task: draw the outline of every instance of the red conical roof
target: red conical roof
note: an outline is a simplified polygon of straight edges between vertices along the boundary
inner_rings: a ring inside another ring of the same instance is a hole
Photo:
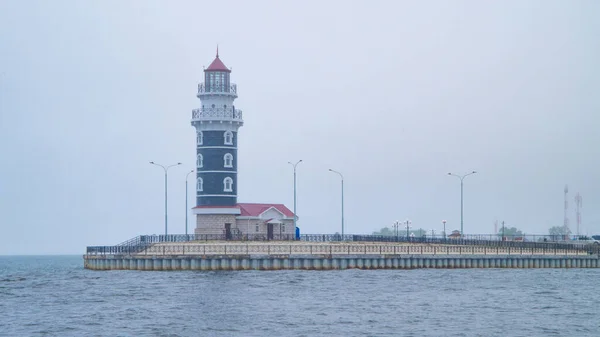
[[[209,67],[204,70],[206,71],[223,71],[230,72],[230,71],[219,58],[218,47],[217,48],[217,52],[216,57],[213,61],[209,66]]]

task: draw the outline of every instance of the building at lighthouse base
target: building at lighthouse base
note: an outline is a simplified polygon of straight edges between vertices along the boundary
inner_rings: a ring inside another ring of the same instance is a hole
[[[196,223],[195,234],[205,234],[222,236],[227,239],[250,237],[256,238],[262,236],[265,240],[292,239],[295,235],[296,229],[294,226],[294,213],[288,209],[285,205],[281,204],[249,203],[238,203],[234,206],[196,206],[192,210],[196,217]]]

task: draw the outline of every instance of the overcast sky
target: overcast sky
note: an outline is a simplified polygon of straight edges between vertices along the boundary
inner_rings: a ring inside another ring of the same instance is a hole
[[[341,170],[345,177],[345,233],[369,233],[408,217],[416,228],[441,231],[444,218],[449,230],[460,228],[460,181],[446,173],[480,172],[465,179],[465,233],[492,233],[496,219],[529,233],[546,233],[550,226],[563,224],[563,187],[568,183],[571,229],[576,230],[574,198],[577,191],[583,196],[581,233],[600,234],[600,89],[600,1],[171,1],[4,1],[0,6],[0,254],[83,254],[87,245],[113,245],[140,234],[161,234],[164,230],[163,171],[147,162],[185,164],[169,171],[169,233],[185,232],[185,174],[195,166],[195,130],[190,124],[191,110],[200,106],[195,91],[219,44],[221,60],[232,69],[232,81],[238,85],[237,108],[243,109],[245,122],[239,133],[239,202],[283,203],[293,208],[293,174],[288,161],[304,160],[298,167],[298,223],[303,233],[332,233],[340,230],[340,178],[327,169]],[[196,201],[191,191],[190,206]]]

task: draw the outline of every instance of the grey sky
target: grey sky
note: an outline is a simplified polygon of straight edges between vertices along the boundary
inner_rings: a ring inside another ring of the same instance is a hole
[[[575,228],[574,193],[583,195],[583,233],[600,233],[600,179],[598,175],[600,128],[600,1],[203,1],[0,1],[0,254],[83,253],[86,245],[115,244],[139,234],[160,234],[163,230],[163,172],[147,162],[186,164],[169,172],[169,232],[184,233],[184,176],[195,165],[195,132],[190,124],[191,110],[200,105],[195,93],[204,68],[214,59],[216,43],[240,93],[235,105],[244,111],[245,124],[239,132],[239,202],[275,202],[293,206],[292,170],[287,161],[304,160],[298,167],[298,223],[303,233],[331,233],[340,230],[340,181],[328,168],[345,174],[346,233],[369,233],[398,220],[411,219],[414,227],[441,230],[441,219],[448,219],[448,230],[460,227],[460,182],[445,173],[481,172],[465,180],[465,233],[491,233],[495,219],[534,233],[546,233],[549,226],[562,224],[564,183],[569,183],[571,229]]]

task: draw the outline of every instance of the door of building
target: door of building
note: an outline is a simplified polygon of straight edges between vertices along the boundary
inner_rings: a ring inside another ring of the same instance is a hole
[[[226,223],[225,226],[225,239],[227,240],[231,240],[232,238],[231,228],[231,224],[230,223]]]
[[[267,239],[269,240],[273,240],[274,236],[273,228],[273,224],[267,224]]]

